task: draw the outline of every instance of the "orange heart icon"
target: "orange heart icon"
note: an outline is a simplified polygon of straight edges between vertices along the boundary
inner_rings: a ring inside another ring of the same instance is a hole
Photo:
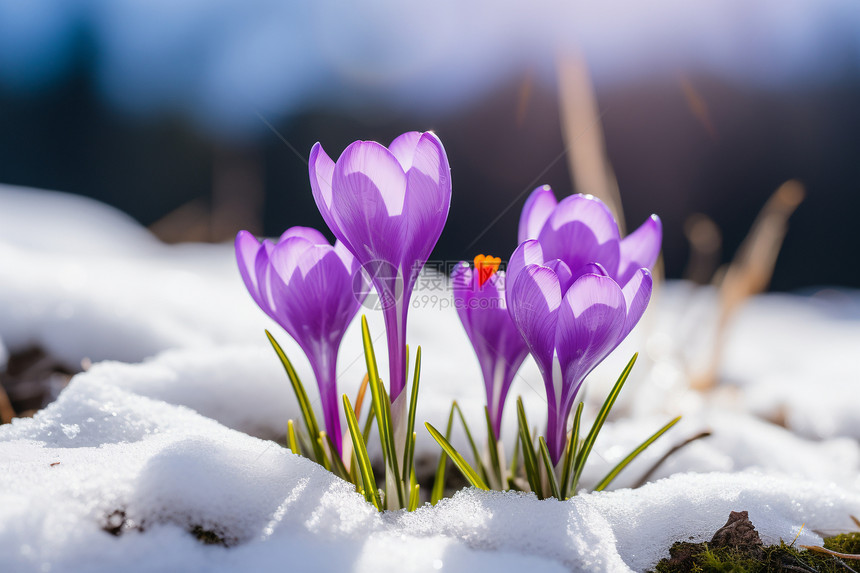
[[[502,259],[498,257],[487,256],[480,254],[474,258],[474,263],[478,278],[479,287],[482,287],[492,276],[498,269]]]

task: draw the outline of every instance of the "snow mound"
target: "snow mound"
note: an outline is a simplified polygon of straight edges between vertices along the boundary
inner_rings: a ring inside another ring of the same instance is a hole
[[[352,487],[316,465],[276,445],[224,427],[192,411],[78,376],[56,402],[33,418],[0,427],[0,545],[6,567],[13,571],[281,571],[285,562],[302,571],[508,571],[642,571],[664,556],[672,542],[690,537],[703,541],[725,522],[730,510],[747,510],[766,542],[793,538],[805,522],[799,543],[821,543],[820,532],[850,528],[848,515],[860,512],[858,489],[761,473],[682,474],[633,490],[581,495],[567,502],[542,501],[525,494],[465,490],[433,507],[426,505],[414,513],[394,512],[379,515]],[[194,536],[215,534],[229,546],[205,545]]]

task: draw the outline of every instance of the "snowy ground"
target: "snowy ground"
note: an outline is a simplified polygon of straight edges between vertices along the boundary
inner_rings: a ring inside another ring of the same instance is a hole
[[[718,388],[707,395],[688,389],[711,339],[714,293],[681,283],[664,285],[635,334],[591,377],[587,401],[592,410],[634,350],[642,354],[583,479],[592,484],[636,444],[676,414],[685,419],[619,477],[614,487],[631,487],[672,446],[705,429],[713,434],[684,447],[659,466],[646,487],[583,495],[564,503],[511,494],[466,491],[414,514],[376,514],[349,485],[268,440],[280,439],[297,409],[282,370],[261,331],[270,327],[312,389],[310,368],[293,343],[255,307],[238,277],[230,245],[164,246],[129,219],[100,204],[59,194],[0,186],[0,367],[9,355],[37,345],[74,372],[85,358],[95,363],[34,418],[0,427],[0,549],[5,571],[183,571],[282,570],[287,563],[301,571],[494,571],[645,570],[666,554],[670,543],[687,538],[708,539],[733,510],[746,510],[767,542],[793,538],[804,522],[801,543],[819,544],[821,534],[851,529],[850,514],[860,515],[860,421],[852,353],[860,343],[860,296],[829,290],[814,296],[767,295],[749,302],[730,329]],[[453,398],[478,422],[484,397],[475,360],[446,292],[424,289],[410,318],[410,342],[422,345],[425,360],[418,418],[442,426]],[[353,395],[364,372],[359,333],[354,323],[342,348],[338,372],[342,390]],[[532,422],[543,417],[542,384],[533,363],[527,362],[511,393],[522,395]],[[227,539],[230,548],[203,545],[187,532],[197,526]],[[381,363],[385,364],[383,327],[377,312],[367,311]],[[423,431],[419,433],[418,455],[436,456],[438,448]],[[510,407],[502,436],[514,435]]]

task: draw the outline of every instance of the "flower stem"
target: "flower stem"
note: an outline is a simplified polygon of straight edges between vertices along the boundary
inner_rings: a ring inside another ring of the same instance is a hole
[[[335,445],[339,456],[342,454],[342,435],[338,405],[337,388],[336,380],[337,376],[336,369],[336,352],[321,352],[311,364],[317,381],[322,405],[325,428]]]

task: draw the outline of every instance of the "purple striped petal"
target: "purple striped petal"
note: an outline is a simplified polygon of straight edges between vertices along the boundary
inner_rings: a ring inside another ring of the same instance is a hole
[[[317,259],[320,258],[325,251],[319,249],[332,248],[326,242],[325,246],[317,245],[300,236],[294,236],[278,242],[269,254],[269,264],[274,271],[285,283],[289,283],[294,273],[298,270],[300,261],[305,253],[309,251],[317,253]],[[305,270],[310,263],[305,262]]]
[[[530,239],[537,239],[543,226],[549,218],[558,203],[552,190],[549,185],[543,185],[532,192],[526,202],[521,213],[518,231],[518,242],[521,243]]]
[[[558,204],[539,234],[539,240],[543,248],[544,257],[548,260],[557,258],[563,260],[570,268],[575,278],[583,274],[582,267],[589,263],[600,263],[612,277],[616,274],[620,258],[620,237],[617,225],[608,208],[599,200],[590,196],[577,194],[567,197]]]
[[[406,172],[407,186],[404,209],[406,218],[405,224],[409,231],[409,243],[402,259],[415,267],[413,271],[417,272],[425,263],[437,242],[447,220],[451,198],[450,169],[445,151],[440,141],[433,133],[427,132],[418,137],[413,148],[410,143],[414,137],[411,133],[399,138],[394,142],[401,142],[396,149],[404,158],[398,157],[398,161],[405,167],[407,160],[409,166]],[[412,148],[411,155],[405,152]]]
[[[577,393],[586,376],[617,346],[626,317],[625,299],[620,288],[611,277],[587,274],[577,279],[565,295],[559,309],[557,334],[555,343],[562,379],[561,387],[555,380],[555,388],[560,420],[567,421]],[[559,423],[556,428],[562,434],[554,436],[553,460],[557,461],[563,449],[565,425]]]
[[[510,296],[513,286],[516,281],[518,276],[528,264],[544,265],[543,251],[540,243],[536,240],[526,240],[520,244],[511,256],[507,264],[506,268],[505,295],[508,308],[510,308]]]
[[[522,335],[544,376],[551,372],[555,342],[557,317],[562,295],[556,274],[547,267],[530,264],[526,266],[516,279],[512,288],[508,309],[511,317]]]
[[[330,246],[329,242],[321,232],[314,228],[298,226],[294,226],[286,230],[279,239],[279,244],[287,239],[295,237],[303,238],[313,244]]]
[[[570,269],[565,262],[558,259],[554,259],[543,264],[554,271],[558,277],[561,292],[564,293],[569,289],[574,280],[574,277]]]
[[[469,264],[462,260],[452,271],[451,278],[451,283],[455,308],[460,319],[471,341],[472,338],[471,322],[468,310],[470,305],[470,301],[474,293],[473,276],[473,272]]]
[[[621,241],[620,248],[620,261],[618,275],[618,281],[620,285],[625,285],[640,268],[651,269],[656,262],[661,248],[662,238],[662,224],[660,218],[656,215],[651,215],[640,227]]]
[[[389,151],[396,157],[405,173],[412,167],[415,153],[422,135],[420,132],[414,131],[407,132],[395,138],[389,146]]]
[[[260,305],[262,309],[280,324],[281,323],[276,314],[276,309],[273,297],[272,288],[273,281],[281,281],[280,277],[277,273],[273,272],[270,262],[270,256],[274,250],[275,246],[270,240],[266,239],[262,243],[257,255],[255,262],[255,271],[259,295],[261,300]]]
[[[325,223],[339,240],[346,241],[332,214],[332,186],[335,164],[326,153],[318,141],[312,148],[309,158],[309,177],[315,202]]]
[[[342,239],[360,262],[367,263],[376,260],[385,261],[399,268],[402,262],[404,246],[408,245],[407,227],[402,216],[405,201],[406,177],[396,159],[382,146],[374,142],[355,142],[348,147],[335,165],[333,185],[332,214],[341,232],[348,239]]]
[[[645,268],[639,268],[631,279],[623,288],[623,293],[626,304],[626,319],[625,324],[619,336],[619,343],[631,332],[642,316],[650,300],[653,286],[651,273]]]
[[[290,333],[307,351],[324,343],[338,345],[342,336],[358,308],[358,303],[352,293],[352,277],[332,247],[314,246],[300,254],[297,266],[298,272],[293,273],[289,281],[273,283],[276,303],[280,314],[289,316],[294,331]]]
[[[261,247],[260,243],[250,232],[242,230],[238,233],[235,242],[235,248],[237,261],[240,274],[247,289],[259,306],[260,302],[259,291],[256,274],[255,265],[257,254]]]
[[[622,291],[615,281],[609,277],[591,274],[587,274],[576,280],[565,295],[559,311],[557,335],[555,343],[565,383],[562,394],[566,397],[575,392],[587,374],[614,349],[624,326],[626,318],[626,303]]]

